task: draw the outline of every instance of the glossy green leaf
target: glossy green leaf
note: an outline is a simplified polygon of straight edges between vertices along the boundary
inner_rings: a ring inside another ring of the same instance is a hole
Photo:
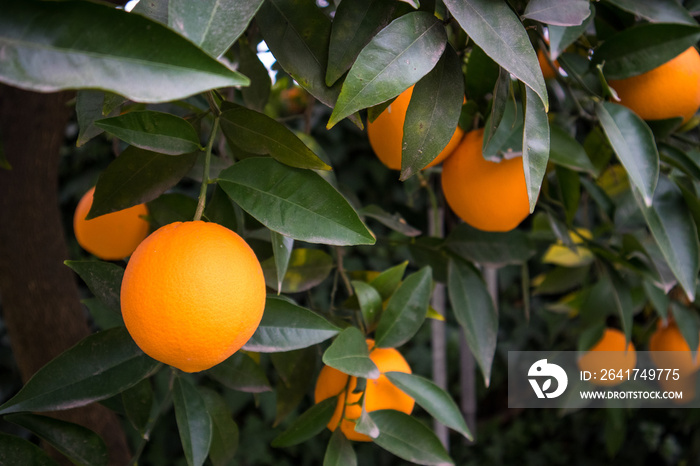
[[[416,375],[407,373],[390,371],[385,374],[390,381],[400,389],[412,397],[424,409],[438,421],[460,433],[468,439],[472,440],[473,436],[468,428],[459,408],[455,402],[446,391],[438,386],[430,380]]]
[[[140,1],[135,5],[131,11],[147,17],[162,24],[167,25],[168,23],[168,18],[169,0],[150,0],[146,1]]]
[[[370,282],[370,285],[378,291],[383,301],[388,300],[398,288],[402,280],[409,261],[405,261],[382,272]]]
[[[523,137],[523,152],[522,159],[530,207],[530,214],[534,211],[546,170],[550,151],[550,132],[547,112],[538,96],[530,88],[525,87],[526,100]]]
[[[596,171],[587,154],[582,145],[577,142],[567,131],[556,125],[550,126],[550,153],[549,160],[556,164],[570,169],[589,173],[593,175]]]
[[[475,101],[482,105],[492,94],[500,73],[500,67],[478,46],[474,45],[467,62],[466,72],[464,77],[466,96],[468,101]]]
[[[331,168],[324,162],[290,130],[282,124],[262,113],[239,106],[228,105],[227,110],[221,114],[221,127],[227,138],[238,147],[248,152],[261,155],[268,154],[278,161],[293,167],[327,170]]]
[[[174,157],[144,150],[132,146],[123,151],[101,174],[98,180],[91,209],[86,219],[91,219],[102,215],[153,200],[179,182],[187,173],[196,161],[197,153],[181,155]]]
[[[144,379],[129,389],[124,391],[121,397],[127,417],[136,430],[142,435],[146,432],[146,428],[150,420],[153,403],[153,390],[149,379]]]
[[[459,224],[450,234],[444,244],[450,251],[467,260],[473,262],[492,265],[521,264],[525,262],[535,254],[534,244],[525,232],[517,229],[507,232],[485,232],[471,227],[465,224]]]
[[[330,397],[314,405],[300,416],[283,432],[272,441],[272,446],[277,448],[293,446],[303,442],[315,436],[325,429],[334,413],[337,403],[337,397]]]
[[[207,370],[207,374],[225,386],[234,390],[251,393],[262,393],[272,390],[270,383],[264,371],[251,357],[244,353],[239,351],[234,354],[221,363]]]
[[[58,463],[50,457],[38,446],[22,438],[0,432],[0,464],[7,465],[21,465],[44,466],[58,466]]]
[[[86,284],[92,293],[114,312],[121,313],[120,298],[121,283],[123,278],[124,270],[123,268],[112,263],[101,261],[65,261],[65,264],[78,274]]]
[[[671,301],[668,295],[660,288],[649,280],[644,280],[642,283],[643,289],[651,304],[656,311],[658,315],[664,319],[666,319],[668,315],[668,310]]]
[[[278,296],[282,291],[283,283],[286,276],[293,248],[294,240],[290,238],[273,231],[271,231],[271,241],[274,257],[276,280],[276,287],[270,287],[277,290]],[[264,263],[263,266],[263,271],[265,271]]]
[[[615,152],[622,163],[632,182],[639,190],[646,206],[650,207],[659,176],[659,157],[653,135],[647,125],[635,114],[630,110],[620,105],[608,102],[596,104],[596,113],[600,121],[601,125]]]
[[[524,118],[523,107],[515,103],[509,96],[509,78],[500,77],[493,92],[497,94],[493,102],[493,107],[485,129],[482,148],[482,155],[487,159],[493,158],[497,159],[516,156],[522,153]],[[494,126],[494,119],[498,120],[497,126]]]
[[[544,105],[545,111],[549,107],[546,87],[535,52],[525,29],[516,15],[505,1],[479,0],[445,0],[444,2],[461,27],[480,48],[497,63],[523,82],[537,94]]]
[[[98,298],[89,298],[81,300],[81,303],[86,306],[94,322],[98,329],[103,330],[115,327],[124,326],[124,323],[120,312],[116,312],[112,309],[108,307]]]
[[[406,114],[403,131],[400,180],[405,180],[417,173],[437,157],[450,141],[457,127],[464,97],[464,83],[460,61],[452,47],[448,45],[436,66],[416,84]]]
[[[377,347],[388,348],[400,346],[405,343],[416,334],[425,319],[432,290],[432,269],[426,266],[407,277],[391,297],[378,323],[375,338]]]
[[[555,169],[559,194],[566,216],[566,222],[569,226],[573,221],[575,216],[580,206],[581,192],[580,176],[575,172],[562,166],[557,166]]]
[[[385,28],[372,38],[368,45],[363,48],[348,74],[330,118],[327,127],[331,128],[342,119],[349,116],[362,109],[378,104],[396,96],[418,81],[436,65],[445,48],[447,38],[444,26],[433,15],[426,12],[417,11],[406,14],[393,21]]]
[[[622,79],[641,74],[665,63],[695,44],[700,38],[700,26],[693,26],[677,24],[659,24],[647,23],[630,28],[618,33],[601,44],[596,50],[592,58],[592,65],[604,63],[603,71],[607,79]]]
[[[383,0],[356,0],[352,2],[340,3],[336,10],[332,25],[328,56],[328,65],[324,82],[329,86],[333,85],[344,73],[348,71],[360,52],[375,34],[388,25],[398,7],[398,2]]]
[[[364,321],[367,328],[372,328],[381,312],[382,308],[382,298],[378,291],[373,287],[365,282],[353,280],[351,283],[357,297]]]
[[[577,40],[586,30],[595,17],[595,8],[594,4],[586,2],[589,9],[588,15],[580,25],[567,27],[550,25],[548,26],[549,38],[549,49],[552,60],[556,60],[562,52]]]
[[[0,407],[0,414],[28,411],[50,411],[67,409],[81,406],[111,397],[129,388],[152,374],[160,367],[160,363],[146,356],[135,344],[124,327],[120,327],[99,332],[89,336],[42,367],[24,386],[16,395]]]
[[[258,329],[244,347],[247,351],[268,352],[274,352],[289,351],[308,347],[329,339],[338,333],[340,329],[330,323],[323,317],[307,309],[298,306],[285,299],[267,297],[264,314]]]
[[[559,294],[573,289],[582,285],[589,277],[590,269],[590,265],[586,265],[581,267],[560,267],[558,266],[546,273],[543,280],[537,284],[533,294]]]
[[[117,137],[128,144],[150,151],[172,155],[186,154],[200,149],[199,137],[194,127],[184,119],[172,114],[147,110],[130,112],[114,117],[97,120],[94,124],[99,128]]]
[[[374,441],[377,445],[403,459],[417,464],[442,466],[454,464],[435,434],[423,423],[405,413],[393,410],[380,410],[372,413],[371,417],[380,429],[380,434]]]
[[[173,401],[178,429],[185,456],[189,466],[199,466],[203,465],[208,455],[212,439],[212,421],[207,411],[204,400],[194,385],[185,377],[179,375],[175,378],[173,394]]]
[[[230,464],[235,454],[239,444],[239,430],[223,397],[213,390],[205,387],[199,387],[199,392],[205,403],[206,409],[212,420],[212,440],[209,453],[209,458],[214,466],[226,466]]]
[[[314,382],[314,378],[317,368],[317,361],[318,349],[314,347],[309,347],[292,351],[272,353],[270,359],[279,377],[275,392],[276,396],[276,413],[273,427],[277,427],[289,415],[296,410],[302,401],[306,397]]]
[[[490,382],[491,368],[497,343],[498,317],[492,299],[482,278],[468,263],[458,259],[450,259],[448,266],[448,292],[451,305],[456,318],[463,330],[468,344],[484,376],[485,384],[488,388]]]
[[[321,243],[337,245],[373,244],[375,239],[359,218],[357,214],[340,193],[315,172],[288,167],[268,158],[250,158],[239,162],[220,173],[218,183],[231,198],[242,208],[270,229],[292,238],[313,243]]]
[[[334,106],[340,92],[340,83],[330,87],[326,86],[325,80],[331,31],[331,20],[312,2],[301,0],[268,0],[263,3],[256,17],[256,22],[259,26],[266,44],[284,70],[301,86],[321,102],[330,107]]]
[[[665,177],[660,177],[653,201],[650,206],[643,202],[639,193],[633,189],[635,197],[654,238],[667,262],[683,289],[691,300],[694,301],[699,264],[698,259],[699,248],[697,231],[692,218],[684,203],[682,195],[678,187]]]
[[[700,152],[694,151],[684,151],[668,144],[660,143],[659,148],[661,160],[673,166],[682,170],[691,177],[695,179],[700,179]]]
[[[590,13],[588,0],[531,0],[527,5],[522,17],[541,22],[546,24],[560,26],[572,26],[579,25],[587,18]]]
[[[263,111],[268,101],[271,90],[271,80],[268,71],[257,55],[256,50],[253,50],[247,41],[240,40],[237,48],[238,52],[239,70],[241,72],[250,78],[251,82],[250,86],[242,88],[240,91],[246,107],[259,111]]]
[[[677,0],[607,0],[611,3],[619,8],[656,23],[670,23],[689,24],[696,27],[697,23],[686,9]]]
[[[320,284],[328,277],[334,266],[332,257],[322,250],[318,249],[297,248],[291,251],[286,268],[286,272],[280,281],[278,271],[277,256],[267,259],[261,263],[267,286],[276,290],[280,284],[282,293],[296,293],[306,291]],[[290,238],[284,237],[288,242]]]
[[[105,96],[105,92],[90,90],[77,91],[75,110],[79,128],[79,134],[75,145],[79,147],[104,131],[93,124],[96,120],[104,118],[103,111],[103,104]]]
[[[361,414],[356,423],[355,424],[354,431],[366,435],[372,439],[376,439],[379,435],[379,429],[372,419],[370,415],[366,410],[364,403],[363,404]]]
[[[103,439],[96,433],[80,425],[50,417],[26,413],[28,414],[13,414],[5,417],[4,419],[25,428],[44,440],[76,464],[94,466],[107,465],[108,459],[108,451]]]
[[[42,92],[90,88],[108,90],[140,102],[164,102],[178,99],[219,87],[247,85],[249,81],[245,76],[228,68],[173,31],[140,15],[128,13],[104,4],[80,1],[44,2],[12,0],[3,3],[3,14],[0,18],[0,46],[3,50],[3,65],[0,69],[0,81],[24,89]]]
[[[148,213],[156,227],[160,227],[171,223],[191,221],[194,217],[198,201],[194,198],[180,193],[166,193],[147,203]]]
[[[231,46],[246,29],[258,10],[263,0],[242,1],[232,2],[221,0],[208,0],[192,2],[188,0],[169,0],[168,22],[169,27],[189,39],[213,57],[218,57],[228,50]]]
[[[370,359],[367,345],[365,337],[359,329],[351,326],[342,331],[324,353],[322,359],[324,364],[345,373],[353,376],[371,379],[377,379],[380,374],[378,369],[374,362]]]
[[[220,186],[216,185],[212,196],[208,201],[204,212],[204,216],[211,221],[222,225],[232,230],[237,232],[241,231],[244,221],[242,211],[234,207],[228,195],[222,190]]]
[[[403,217],[399,213],[391,214],[385,211],[379,206],[372,204],[364,207],[358,211],[359,215],[373,218],[389,228],[406,236],[412,237],[420,235],[421,231],[409,225]]]
[[[671,302],[671,308],[672,312],[681,333],[689,348],[694,350],[697,349],[700,342],[700,320],[695,309],[690,309],[675,302]]]
[[[633,321],[633,304],[631,292],[629,285],[625,282],[617,271],[609,267],[607,271],[611,281],[610,292],[608,296],[612,296],[614,305],[621,322],[621,326],[627,342],[631,341]]]
[[[323,466],[357,466],[357,458],[352,446],[352,444],[345,436],[340,429],[336,429],[332,434],[325,453],[324,458]]]

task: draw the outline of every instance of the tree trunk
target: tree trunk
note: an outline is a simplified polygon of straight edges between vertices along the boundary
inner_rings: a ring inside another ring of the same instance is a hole
[[[12,170],[0,170],[0,292],[3,315],[15,359],[25,382],[42,366],[90,333],[79,299],[78,291],[73,274],[63,263],[68,255],[58,203],[58,180],[59,150],[63,143],[65,127],[71,113],[67,102],[72,96],[66,93],[38,94],[0,85],[0,138]],[[129,461],[129,453],[124,433],[115,414],[101,405],[94,404],[83,408],[54,413],[57,417],[86,426],[102,436],[110,451],[110,464],[123,465]]]

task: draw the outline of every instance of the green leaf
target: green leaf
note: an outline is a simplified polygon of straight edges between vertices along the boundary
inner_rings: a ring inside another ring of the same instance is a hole
[[[402,459],[418,464],[427,465],[441,465],[454,464],[442,445],[433,432],[421,422],[407,414],[393,410],[380,410],[372,413],[371,417],[380,429],[380,434],[373,442]]]
[[[485,232],[471,227],[462,223],[457,226],[449,235],[445,243],[446,248],[462,258],[472,262],[497,266],[509,264],[520,264],[524,263],[535,254],[534,244],[525,232],[517,229],[507,232]]]
[[[280,434],[273,440],[271,445],[278,448],[296,445],[305,441],[315,436],[321,432],[331,420],[337,404],[337,397],[330,397],[313,406],[296,419],[285,431]]]
[[[115,312],[115,310],[108,307],[98,298],[89,298],[81,300],[81,301],[87,308],[97,328],[104,330],[115,327],[124,326],[124,322],[121,315],[121,312]]]
[[[572,224],[580,205],[581,193],[581,187],[580,178],[577,173],[562,166],[557,166],[555,169],[560,199],[565,210],[567,224]]]
[[[323,466],[357,466],[357,458],[352,446],[352,444],[345,436],[340,429],[336,429],[332,434],[325,453],[324,458]]]
[[[194,164],[197,157],[196,153],[182,155],[174,157],[144,150],[132,146],[123,151],[100,175],[96,188],[91,209],[87,216],[88,220],[102,215],[153,200],[179,182],[187,173]]]
[[[686,152],[668,144],[661,143],[659,146],[661,160],[673,166],[682,170],[691,177],[695,179],[700,179],[700,153],[696,151],[690,151]]]
[[[149,379],[144,379],[132,387],[124,391],[121,396],[127,417],[136,430],[142,435],[146,432],[146,428],[149,422],[153,404],[153,391]]]
[[[382,309],[382,298],[378,291],[373,287],[365,282],[353,280],[351,283],[357,297],[366,327],[369,329],[373,327]]]
[[[611,3],[621,9],[629,12],[653,22],[662,23],[670,23],[689,24],[696,27],[697,23],[686,9],[676,0],[607,0]]]
[[[103,111],[103,105],[105,93],[100,91],[86,90],[77,92],[75,109],[79,128],[79,134],[75,145],[79,147],[83,145],[91,139],[103,132],[103,130],[99,128],[94,124],[95,120],[104,118]]]
[[[452,47],[448,45],[435,67],[416,84],[407,110],[403,130],[400,180],[406,180],[432,162],[450,142],[457,128],[464,97],[464,83],[460,61]]]
[[[80,425],[44,416],[26,413],[28,414],[13,414],[5,417],[4,419],[25,428],[44,440],[76,464],[95,466],[108,464],[108,451],[103,439],[96,433]]]
[[[209,458],[214,466],[226,466],[230,464],[235,454],[239,444],[239,430],[231,415],[230,411],[222,396],[213,390],[205,387],[199,387],[199,392],[205,403],[206,409],[212,420],[212,440],[209,453]]]
[[[167,26],[168,22],[168,18],[169,0],[152,0],[148,1],[139,1],[131,11],[142,15]]]
[[[288,268],[293,249],[294,240],[290,238],[273,231],[270,231],[271,241],[273,250],[276,278],[276,287],[272,286],[271,288],[276,288],[278,295],[282,292],[283,284]],[[260,264],[263,266],[263,270],[265,273],[265,263]]]
[[[475,101],[481,104],[489,98],[492,94],[500,73],[500,67],[478,46],[474,45],[469,56],[467,64],[466,72],[464,77],[466,94],[468,101]]]
[[[595,175],[596,171],[587,154],[582,145],[577,142],[567,131],[556,125],[550,126],[550,149],[549,160],[558,165],[574,170],[588,173]]]
[[[505,1],[480,0],[445,0],[444,2],[461,27],[480,48],[497,63],[511,73],[535,92],[543,103],[546,111],[549,107],[546,87],[535,52],[525,29],[518,18]]]
[[[268,101],[271,89],[271,80],[268,71],[257,55],[256,50],[251,49],[251,47],[246,40],[239,40],[238,49],[239,71],[249,77],[251,81],[250,86],[242,88],[240,91],[246,106],[257,111],[263,111]]]
[[[124,270],[123,268],[112,263],[101,261],[65,261],[65,264],[80,276],[94,295],[111,310],[121,314],[120,297],[121,283],[123,278]]]
[[[234,354],[221,363],[207,370],[207,374],[225,386],[234,390],[251,393],[262,393],[272,390],[270,383],[264,371],[251,357],[244,353],[239,351]]]
[[[389,300],[388,304],[379,321],[376,331],[376,346],[382,348],[397,347],[405,343],[416,334],[425,319],[432,290],[432,271],[430,267],[426,266],[406,278]]]
[[[473,436],[468,428],[459,408],[455,402],[447,392],[428,379],[412,374],[392,371],[385,374],[390,381],[400,389],[409,395],[423,408],[438,421],[460,433],[470,440],[473,440]]]
[[[58,463],[50,457],[38,446],[24,439],[11,435],[0,432],[0,445],[3,445],[0,449],[0,464],[7,465],[21,465],[44,466],[58,466]]]
[[[541,22],[546,24],[560,26],[572,26],[579,25],[587,18],[590,13],[588,0],[531,0],[527,5],[522,16],[525,18]]]
[[[334,107],[340,91],[340,85],[326,86],[325,79],[331,30],[331,21],[313,2],[298,0],[268,0],[263,3],[256,17],[256,22],[269,49],[282,67],[296,82],[328,107]]]
[[[291,131],[287,127],[262,113],[229,103],[226,110],[221,115],[221,126],[224,133],[235,145],[248,152],[263,155],[268,154],[278,161],[292,167],[329,170],[329,166],[324,162]]]
[[[380,374],[378,369],[374,362],[369,358],[369,352],[365,338],[361,331],[355,327],[348,327],[339,334],[323,355],[323,363],[340,371],[353,376],[371,379],[377,379]]]
[[[690,309],[681,305],[677,302],[671,302],[671,308],[672,312],[681,333],[689,348],[693,351],[697,349],[700,342],[700,319],[694,309]]]
[[[641,74],[659,66],[665,63],[695,44],[700,38],[700,28],[697,24],[693,26],[677,24],[658,24],[648,23],[635,26],[624,30],[607,39],[596,49],[591,62],[593,66],[604,63],[603,70],[607,79],[622,79]]]
[[[493,108],[487,123],[485,130],[482,148],[482,154],[486,159],[493,158],[499,159],[506,156],[515,156],[522,153],[522,148],[524,129],[524,117],[522,106],[508,99],[510,83],[500,77],[494,90],[495,94],[505,93],[496,96],[493,102]],[[498,119],[497,127],[493,125],[494,118]],[[490,135],[485,131],[491,131]]]
[[[659,157],[652,132],[640,117],[624,106],[608,102],[596,104],[596,113],[603,129],[614,150],[628,174],[632,182],[639,190],[646,206],[650,207],[659,176]]]
[[[447,40],[445,28],[431,13],[416,11],[404,15],[393,21],[385,28],[372,38],[369,44],[363,48],[349,72],[327,125],[329,129],[344,118],[362,109],[378,104],[396,96],[415,83],[430,71],[435,66],[443,52]]]
[[[244,220],[240,209],[235,208],[227,194],[222,190],[220,186],[216,185],[212,196],[205,207],[204,216],[211,221],[222,225],[234,231],[241,231],[243,226]],[[193,214],[192,216],[188,218],[193,218]]]
[[[231,46],[246,29],[263,2],[263,0],[258,0],[239,2],[230,2],[222,0],[209,0],[192,2],[187,0],[169,0],[168,22],[169,27],[189,39],[213,57],[218,57],[228,50]]]
[[[168,113],[145,110],[130,112],[110,118],[106,118],[95,121],[94,125],[115,136],[129,144],[150,151],[171,155],[178,155],[193,152],[201,149],[197,132],[191,124],[182,118]]]
[[[383,301],[389,299],[397,289],[401,282],[408,264],[408,260],[382,272],[370,282],[370,285],[378,291]]]
[[[493,302],[481,277],[468,263],[458,259],[450,259],[448,266],[448,292],[451,305],[456,318],[464,331],[467,342],[484,376],[485,384],[488,388],[490,382],[491,368],[497,343],[498,317]]]
[[[315,172],[288,167],[268,158],[257,157],[244,160],[221,172],[218,183],[231,198],[247,212],[271,230],[302,241],[335,245],[374,244],[375,239],[346,200],[334,188]]]
[[[366,435],[372,439],[376,439],[380,434],[378,426],[374,422],[369,414],[366,410],[364,400],[360,417],[355,424],[354,431]]]
[[[409,225],[401,215],[397,213],[393,215],[385,211],[379,206],[372,204],[364,207],[358,211],[358,214],[378,220],[381,223],[391,229],[406,236],[412,237],[420,235],[421,231]]]
[[[276,387],[276,414],[273,427],[278,426],[290,414],[295,411],[308,392],[314,381],[314,375],[316,371],[318,348],[308,347],[302,349],[284,352],[272,353],[270,359],[279,376],[279,380]]]
[[[690,214],[684,203],[682,195],[678,187],[665,177],[660,177],[651,207],[643,202],[637,190],[633,190],[638,205],[666,261],[691,301],[695,299],[696,281],[699,267],[698,260],[698,254],[699,250],[697,230]]]
[[[328,86],[332,86],[344,73],[348,71],[360,52],[367,44],[373,36],[388,24],[399,7],[397,2],[382,0],[356,0],[352,2],[340,3],[337,8],[333,18],[328,55],[328,64],[326,72],[325,81]]]
[[[631,341],[633,321],[633,311],[634,313],[631,291],[628,284],[622,278],[618,272],[612,268],[606,268],[609,276],[611,284],[610,289],[614,305],[620,319],[623,332],[627,342]]]
[[[184,194],[178,193],[166,193],[147,203],[148,213],[156,227],[160,227],[171,223],[191,221],[194,217],[197,205],[197,200]],[[207,207],[211,206],[208,203]]]
[[[143,379],[149,377],[160,367],[160,363],[145,355],[135,344],[124,327],[120,327],[99,332],[89,336],[42,367],[25,385],[16,395],[0,407],[0,414],[27,411],[50,411],[67,409],[82,406],[111,397],[133,386]]]
[[[66,89],[79,89],[92,88],[111,91],[139,102],[164,102],[179,99],[218,87],[247,85],[249,81],[245,76],[228,68],[173,31],[140,15],[128,13],[104,4],[80,1],[50,2],[22,1],[5,2],[0,20],[0,46],[3,50],[3,65],[0,69],[0,82],[38,92],[51,92]]]
[[[279,279],[277,256],[267,259],[261,263],[267,286],[274,289],[278,288],[284,293],[296,293],[306,291],[322,283],[329,275],[334,266],[332,257],[322,250],[318,249],[297,248],[291,251],[286,270],[282,280]],[[288,241],[294,241],[290,238],[283,237]],[[272,231],[273,237],[276,233]]]
[[[550,149],[550,133],[547,112],[538,96],[530,88],[525,87],[526,100],[523,139],[523,153],[522,158],[530,206],[530,214],[534,211],[546,170]]]
[[[264,314],[258,329],[244,347],[247,351],[268,352],[274,352],[289,351],[308,347],[329,339],[338,333],[340,329],[330,323],[323,317],[307,309],[298,306],[284,299],[267,297]]]
[[[660,288],[650,280],[646,279],[642,283],[643,288],[652,306],[656,311],[658,315],[664,319],[666,319],[668,314],[668,309],[671,302],[669,296]]]
[[[173,394],[173,401],[179,434],[187,462],[189,466],[199,466],[203,465],[208,455],[212,439],[212,421],[207,411],[204,400],[194,385],[185,377],[178,375],[175,379]]]
[[[586,2],[589,9],[586,19],[580,25],[567,27],[550,25],[548,26],[549,38],[549,49],[552,60],[556,60],[562,52],[577,40],[586,30],[595,17],[595,6],[591,3]]]

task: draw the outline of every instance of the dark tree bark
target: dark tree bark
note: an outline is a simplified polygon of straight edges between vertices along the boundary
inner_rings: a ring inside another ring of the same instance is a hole
[[[0,137],[12,171],[0,170],[0,292],[3,314],[13,352],[22,377],[25,382],[42,366],[89,334],[90,330],[80,304],[78,291],[73,274],[63,263],[68,254],[58,203],[58,180],[59,150],[63,142],[65,127],[72,111],[66,102],[72,97],[68,93],[38,94],[0,85]],[[115,414],[98,403],[83,408],[54,413],[57,417],[86,426],[102,436],[110,451],[110,464],[121,465],[128,463],[129,454],[125,436]]]

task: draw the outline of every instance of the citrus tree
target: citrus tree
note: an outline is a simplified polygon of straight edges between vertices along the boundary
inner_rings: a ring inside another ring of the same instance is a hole
[[[0,83],[42,94],[73,89],[76,127],[69,127],[67,159],[75,161],[61,187],[67,206],[84,195],[73,215],[74,259],[65,262],[86,284],[84,303],[96,331],[45,365],[21,387],[4,386],[0,459],[9,464],[53,464],[53,460],[28,439],[30,431],[76,464],[107,464],[110,453],[98,433],[45,414],[98,402],[121,416],[133,464],[302,464],[353,465],[406,460],[418,464],[463,464],[481,457],[503,463],[523,460],[542,465],[551,455],[617,455],[638,460],[651,450],[670,460],[693,456],[693,439],[657,421],[643,421],[669,435],[677,449],[664,450],[651,440],[624,452],[626,420],[641,414],[612,410],[574,419],[591,437],[605,419],[604,449],[558,450],[550,437],[562,434],[551,419],[514,425],[546,424],[541,456],[520,456],[529,437],[516,428],[501,437],[490,421],[479,426],[479,443],[471,447],[477,399],[505,409],[505,363],[507,350],[572,350],[641,348],[649,344],[688,351],[699,346],[700,323],[694,305],[698,272],[700,73],[698,1],[412,0],[142,0],[130,10],[86,1],[0,1]],[[0,164],[11,178],[14,153],[0,153]],[[262,64],[266,50],[275,63]]]

